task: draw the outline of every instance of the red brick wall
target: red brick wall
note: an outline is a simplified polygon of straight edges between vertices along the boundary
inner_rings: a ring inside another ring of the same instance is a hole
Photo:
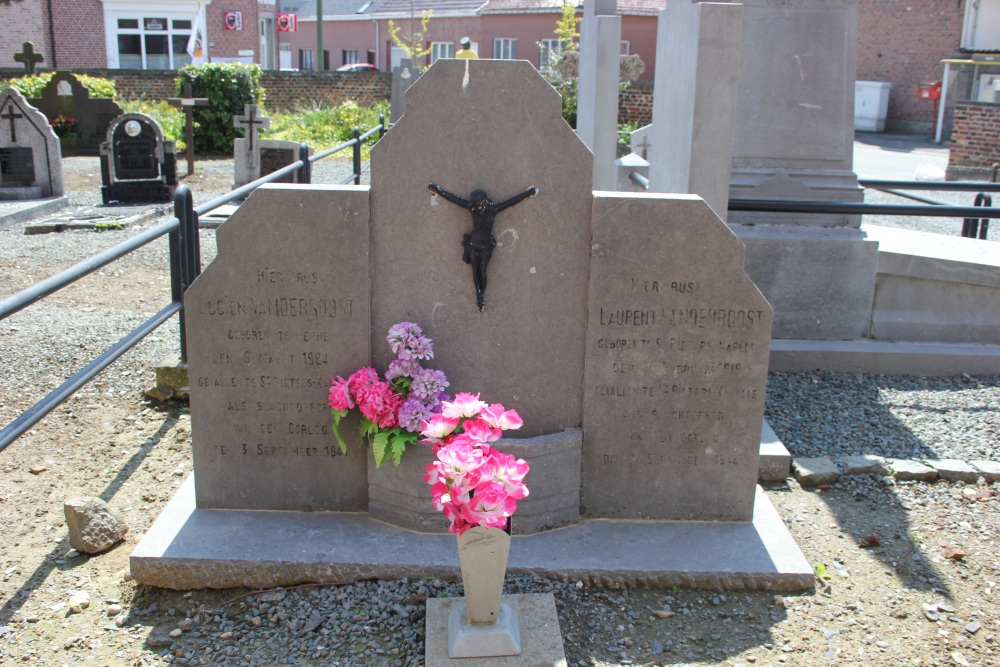
[[[231,58],[239,57],[239,50],[253,50],[255,62],[260,62],[260,50],[258,22],[258,5],[256,0],[217,0],[206,8],[206,25],[210,46],[209,51],[210,57]],[[224,16],[227,11],[242,11],[242,30],[226,30]]]
[[[653,83],[639,81],[632,83],[629,87],[619,92],[619,123],[637,123],[639,127],[650,124],[652,120],[653,98]]]
[[[71,66],[75,68],[106,67],[107,63],[103,4],[98,0],[51,0],[53,21],[56,38],[54,59],[47,52],[45,65],[50,68]],[[46,2],[41,2],[43,8],[48,6]],[[49,51],[54,50],[50,44]]]
[[[949,162],[949,167],[969,167],[990,169],[992,165],[1000,163],[1000,104],[969,102],[963,102],[956,105],[954,117],[954,127],[951,140]]]
[[[47,39],[47,24],[43,20],[43,12],[39,3],[26,1],[19,3],[13,3],[0,9],[0,19],[4,24],[4,29],[0,29],[0,67],[12,67],[23,68],[22,64],[14,60],[14,54],[22,51],[22,44],[26,41],[33,42],[36,53],[41,53],[46,59],[36,67],[40,67],[50,63],[50,56]]]
[[[922,82],[941,80],[943,67],[940,63],[941,59],[955,56],[959,49],[964,9],[967,0],[859,0],[857,80],[891,82],[892,86],[889,99],[888,119],[932,122],[934,103],[917,97],[917,85]]]

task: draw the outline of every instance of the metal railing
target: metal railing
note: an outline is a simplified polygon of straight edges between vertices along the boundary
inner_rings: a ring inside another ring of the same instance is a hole
[[[964,218],[962,236],[974,237],[973,229],[978,230],[978,238],[986,239],[989,219],[1000,218],[1000,208],[992,208],[992,198],[984,192],[1000,192],[1000,183],[900,181],[860,179],[858,184],[922,202],[929,205],[870,204],[843,202],[816,202],[746,199],[735,198],[728,201],[728,211],[822,214],[866,214]],[[978,191],[974,206],[957,206],[946,202],[899,192],[897,189],[948,191]],[[649,187],[648,178],[636,171],[629,174],[630,180],[644,189]]]
[[[116,343],[0,430],[0,452],[79,389],[175,314],[179,315],[179,345],[181,362],[187,361],[187,347],[183,301],[184,293],[201,272],[199,217],[221,206],[244,198],[259,186],[297,172],[299,183],[311,183],[311,164],[348,148],[353,148],[353,173],[340,184],[346,184],[353,180],[355,185],[360,185],[363,171],[361,160],[361,144],[378,131],[380,138],[386,133],[384,116],[380,116],[379,124],[364,134],[356,127],[353,139],[310,157],[307,143],[299,146],[299,160],[217,198],[195,207],[191,190],[187,185],[178,186],[174,196],[174,217],[121,243],[84,260],[63,271],[0,301],[1,321],[61,289],[163,236],[168,235],[171,294],[172,302]]]

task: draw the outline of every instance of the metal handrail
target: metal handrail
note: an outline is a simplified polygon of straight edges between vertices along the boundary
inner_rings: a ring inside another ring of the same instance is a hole
[[[0,430],[0,452],[84,385],[175,314],[180,318],[179,346],[182,363],[187,359],[183,297],[184,293],[201,271],[201,261],[198,217],[232,201],[243,198],[259,186],[298,171],[300,182],[310,183],[311,177],[311,163],[350,147],[354,148],[354,173],[350,178],[360,185],[360,144],[377,131],[383,137],[386,130],[384,116],[380,115],[379,124],[364,134],[356,127],[352,140],[314,156],[309,156],[307,144],[301,144],[297,161],[197,207],[193,207],[193,195],[187,185],[177,187],[174,198],[174,217],[111,248],[105,250],[63,271],[0,301],[0,321],[11,315],[164,235],[169,235],[171,286],[171,303],[124,337]]]

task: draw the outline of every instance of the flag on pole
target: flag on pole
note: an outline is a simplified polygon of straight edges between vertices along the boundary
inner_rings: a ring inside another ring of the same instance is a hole
[[[192,32],[186,48],[187,53],[191,56],[193,65],[200,65],[206,62],[207,43],[206,36],[206,21],[204,8],[199,2],[199,9],[192,27]]]

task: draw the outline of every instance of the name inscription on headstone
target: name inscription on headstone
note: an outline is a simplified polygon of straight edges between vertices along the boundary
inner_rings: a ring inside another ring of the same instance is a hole
[[[298,159],[295,150],[287,149],[261,147],[260,152],[260,175],[264,176],[287,166]],[[288,174],[276,180],[276,182],[290,183],[294,181],[294,174]]]
[[[36,178],[32,147],[2,147],[0,151],[0,184],[7,186],[29,186],[35,183]]]
[[[122,139],[115,148],[116,174],[120,179],[144,179],[157,178],[159,174],[158,164],[155,153],[155,142],[152,138]]]
[[[625,518],[747,520],[752,505],[769,348],[771,309],[742,271],[742,247],[724,226],[713,234],[706,220],[713,212],[700,201],[670,202],[684,212],[666,218],[664,202],[641,200],[620,217],[596,222],[585,394],[585,504],[588,515]],[[664,226],[664,220],[679,221],[685,214],[694,219],[683,224]]]
[[[312,190],[295,198],[301,217],[288,211],[289,193],[259,190],[245,205],[252,214],[233,216],[219,231],[220,255],[185,294],[189,341],[189,369],[197,499],[200,507],[361,511],[367,507],[365,451],[356,440],[345,456],[332,435],[328,390],[333,376],[346,375],[367,363],[369,322],[367,275],[367,193],[344,193],[346,214],[334,220],[363,218],[364,227],[352,230],[359,242],[334,252],[316,241],[332,234],[330,218],[323,215],[336,207],[329,192]],[[357,420],[342,422],[342,433],[356,433]]]

